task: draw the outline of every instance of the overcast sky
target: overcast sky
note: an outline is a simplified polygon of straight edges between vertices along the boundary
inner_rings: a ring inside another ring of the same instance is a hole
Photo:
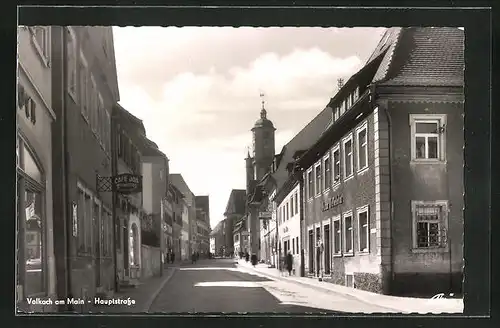
[[[268,117],[276,127],[276,152],[280,152],[282,147],[325,107],[336,90],[336,82],[339,77],[347,78],[360,69],[376,45],[385,29],[381,28],[251,28],[211,27],[132,27],[118,28],[114,27],[114,37],[121,105],[144,122],[147,134],[170,159],[170,173],[181,173],[195,195],[210,195],[210,216],[212,229],[222,219],[231,189],[245,189],[245,165],[246,147],[251,145],[251,128],[259,116],[261,105],[260,92],[264,92]]]

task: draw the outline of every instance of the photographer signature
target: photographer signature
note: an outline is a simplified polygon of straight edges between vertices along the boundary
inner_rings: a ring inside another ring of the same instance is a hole
[[[432,297],[431,296],[431,300],[435,300],[446,299],[448,298],[445,294],[446,293],[441,293],[437,294]],[[448,295],[450,299],[451,298],[453,298],[454,294],[452,293],[451,293]]]

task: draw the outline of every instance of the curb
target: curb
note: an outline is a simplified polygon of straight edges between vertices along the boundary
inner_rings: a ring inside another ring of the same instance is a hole
[[[290,280],[264,273],[256,269],[242,265],[238,263],[237,264],[238,267],[246,268],[253,271],[275,280],[279,280],[294,283],[298,285],[306,286],[313,289],[320,290],[327,293],[334,294],[340,294],[364,303],[366,304],[373,305],[372,303],[367,301],[362,298],[344,292],[338,291],[333,291],[329,289],[317,286],[292,279]],[[390,311],[394,311],[398,313],[402,313],[403,311],[385,306],[377,305],[382,308],[386,309]]]
[[[154,302],[158,297],[158,296],[163,289],[166,284],[173,276],[177,270],[179,268],[175,267],[172,267],[172,269],[168,276],[166,276],[164,280],[156,291],[156,292],[152,294],[150,298],[144,307],[143,311],[141,312],[149,312],[149,310]]]

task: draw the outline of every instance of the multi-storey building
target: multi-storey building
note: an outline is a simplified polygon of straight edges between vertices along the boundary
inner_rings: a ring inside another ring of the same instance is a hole
[[[43,26],[18,27],[18,42],[17,121],[16,155],[17,173],[17,218],[16,231],[17,241],[16,250],[17,266],[16,299],[20,310],[37,311],[51,311],[51,307],[33,307],[25,303],[26,297],[56,298],[56,263],[54,254],[53,205],[53,192],[52,188],[53,168],[52,154],[54,150],[51,132],[53,123],[56,119],[52,101],[52,81],[58,77],[53,75],[51,68],[53,63],[53,54],[51,50],[51,27]]]
[[[114,193],[115,220],[119,227],[115,236],[116,252],[117,276],[120,284],[128,284],[140,277],[142,264],[141,253],[141,225],[142,223],[140,219],[143,214],[142,205],[142,193],[137,193],[126,195]],[[134,116],[118,104],[113,107],[112,120],[112,136],[113,146],[112,175],[127,174],[141,174],[141,159],[140,146],[137,142],[135,135],[144,130],[144,126],[141,120]]]
[[[210,248],[209,240],[210,230],[210,217],[209,196],[196,196],[197,218],[197,229],[199,244],[199,249],[200,255],[207,256],[209,252]]]
[[[183,246],[182,237],[182,231],[184,222],[183,219],[183,209],[184,211],[183,196],[182,194],[174,185],[170,184],[167,193],[167,205],[169,209],[168,215],[172,218],[171,221],[173,222],[172,243],[171,248],[166,250],[169,250],[175,254],[175,259],[180,260],[182,257],[182,250]]]
[[[246,210],[246,191],[242,189],[233,189],[230,194],[225,210],[222,230],[223,238],[223,255],[227,256],[234,253],[237,254],[239,250],[235,250],[235,243],[239,242],[240,238],[248,238],[248,232],[243,231],[245,227],[244,222],[245,224],[244,218]],[[239,251],[243,251],[241,247]]]
[[[180,260],[188,260],[191,253],[190,248],[190,244],[189,231],[190,227],[189,222],[189,209],[187,204],[183,196],[181,200],[181,206],[182,210],[181,215],[182,219],[181,234],[181,245]]]
[[[59,119],[54,122],[52,132],[53,146],[52,163],[58,170],[53,172],[53,209],[56,261],[58,275],[57,284],[58,297],[62,299],[70,295],[77,297],[91,296],[114,289],[115,274],[113,256],[112,192],[98,192],[97,187],[97,176],[109,177],[111,173],[111,114],[113,106],[119,99],[112,31],[111,27],[68,27],[51,27],[52,49],[53,55],[51,65],[53,73],[52,88],[52,102],[54,111]]]
[[[187,212],[189,224],[189,254],[198,251],[197,230],[196,210],[195,195],[190,189],[188,185],[181,174],[170,174],[170,183],[174,185],[184,196],[184,200],[187,207]]]
[[[463,260],[462,252],[463,238],[463,110],[464,32],[457,28],[393,28],[388,30],[364,67],[349,79],[329,103],[332,113],[332,124],[313,146],[299,160],[305,183],[305,228],[303,232],[307,272],[331,270],[330,279],[336,283],[371,291],[395,294],[427,293],[434,294],[447,290],[461,292]]]

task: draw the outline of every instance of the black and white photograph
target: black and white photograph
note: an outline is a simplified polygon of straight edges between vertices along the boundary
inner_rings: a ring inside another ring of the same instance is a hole
[[[17,86],[16,313],[137,314],[202,313],[358,313],[423,314],[464,313],[464,112],[465,30],[460,27],[364,27],[98,26],[20,25],[17,29],[18,39]]]

